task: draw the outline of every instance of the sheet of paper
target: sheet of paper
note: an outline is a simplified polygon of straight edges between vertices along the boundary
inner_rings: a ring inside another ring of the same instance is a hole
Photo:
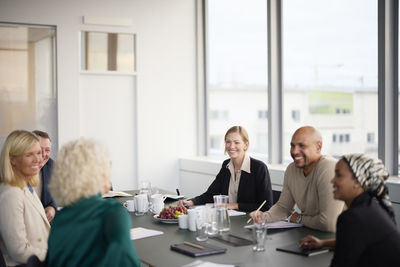
[[[304,224],[293,223],[286,221],[275,221],[277,222],[267,223],[267,228],[270,229],[279,229],[292,228],[296,228],[304,226],[302,225]],[[254,225],[247,225],[243,228],[250,229],[254,227]]]
[[[104,194],[103,195],[104,198],[120,197],[132,196],[131,194],[127,193],[120,191],[122,192],[114,191],[109,191],[108,193]]]
[[[130,231],[131,240],[135,240],[145,238],[154,236],[161,235],[164,233],[161,231],[154,230],[140,227],[136,227],[138,228],[132,228]]]
[[[234,265],[219,264],[215,263],[202,261],[201,260],[197,260],[193,262],[183,266],[181,267],[234,267]]]
[[[247,214],[244,212],[233,210],[228,210],[228,215],[231,216],[242,216]]]

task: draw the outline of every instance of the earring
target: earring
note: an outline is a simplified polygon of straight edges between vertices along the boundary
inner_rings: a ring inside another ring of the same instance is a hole
[[[354,184],[354,186],[353,186],[355,189],[358,188],[358,184]]]

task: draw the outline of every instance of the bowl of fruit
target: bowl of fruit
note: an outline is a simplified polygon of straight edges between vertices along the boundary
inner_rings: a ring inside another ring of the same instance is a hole
[[[165,206],[159,214],[154,215],[154,219],[163,223],[178,223],[178,216],[181,215],[187,214],[187,210],[185,207],[171,206]]]

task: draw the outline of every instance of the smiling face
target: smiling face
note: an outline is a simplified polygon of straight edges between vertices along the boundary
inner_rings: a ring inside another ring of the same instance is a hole
[[[357,179],[355,179],[347,163],[342,159],[336,164],[335,171],[335,175],[331,182],[333,185],[333,191],[334,199],[341,200],[345,201],[346,205],[349,206],[354,198],[360,194],[364,191]]]
[[[321,152],[322,142],[320,139],[319,135],[314,128],[310,127],[304,127],[297,130],[294,134],[291,141],[290,146],[291,146],[290,151],[292,157],[297,168],[302,168],[306,177],[311,171],[321,157]]]
[[[42,152],[42,160],[40,168],[41,167],[42,167],[46,164],[50,157],[51,151],[51,141],[47,138],[39,137],[40,141],[40,145]]]
[[[35,142],[34,145],[23,154],[19,156],[10,156],[10,158],[11,164],[16,172],[17,173],[21,176],[27,179],[27,180],[38,173],[40,169],[40,165],[42,161],[42,151],[39,142]]]
[[[232,132],[227,135],[225,139],[225,150],[228,154],[231,159],[243,159],[246,151],[248,147],[248,142],[245,142],[242,137],[238,132]]]

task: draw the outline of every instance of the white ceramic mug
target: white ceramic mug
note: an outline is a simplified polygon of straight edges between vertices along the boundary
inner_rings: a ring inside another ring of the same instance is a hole
[[[153,214],[159,214],[162,210],[164,207],[164,199],[162,195],[160,194],[155,194],[151,196],[150,201],[151,202],[150,209],[151,210]]]
[[[189,230],[195,232],[197,230],[196,225],[196,221],[198,217],[198,212],[194,209],[189,209],[187,210],[188,214],[188,226]]]
[[[147,195],[145,194],[139,194],[134,197],[135,207],[135,215],[140,216],[145,214],[146,212],[147,214],[149,204],[148,202]]]
[[[135,210],[135,206],[133,198],[132,200],[128,200],[124,203],[124,207],[130,212],[134,212]]]
[[[185,213],[185,215],[179,215],[178,218],[179,228],[182,229],[188,229],[188,217]]]

